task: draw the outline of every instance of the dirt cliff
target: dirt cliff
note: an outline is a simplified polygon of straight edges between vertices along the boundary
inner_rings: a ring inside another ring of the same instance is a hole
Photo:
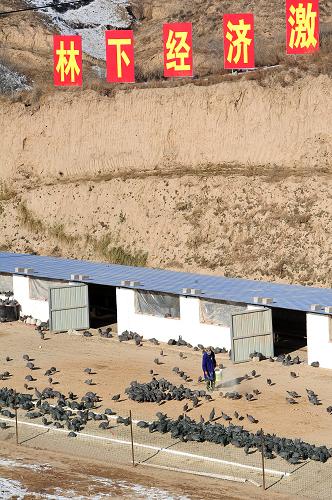
[[[266,86],[243,79],[211,86],[188,85],[177,88],[140,89],[114,92],[108,97],[92,91],[59,93],[44,97],[32,104],[3,101],[0,123],[1,226],[1,248],[14,250],[205,272],[216,272],[228,275],[330,285],[330,270],[332,231],[331,137],[332,86],[329,76],[301,78],[287,88],[280,85]]]
[[[332,89],[330,77],[305,78],[290,86],[261,87],[257,82],[243,81],[219,84],[207,87],[191,85],[175,88],[118,91],[110,97],[101,96],[92,91],[83,93],[75,92],[59,93],[47,96],[36,106],[27,106],[23,103],[3,104],[0,118],[1,138],[1,175],[16,178],[27,172],[39,182],[45,179],[85,178],[117,173],[128,174],[151,171],[178,170],[182,172],[198,172],[212,169],[216,172],[229,168],[254,167],[293,169],[327,169],[331,163],[332,121],[321,117],[332,115]]]

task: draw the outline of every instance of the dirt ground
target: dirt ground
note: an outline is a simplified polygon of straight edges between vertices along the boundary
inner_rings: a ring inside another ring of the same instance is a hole
[[[44,498],[50,498],[46,495],[58,495],[51,498],[90,498],[120,498],[166,500],[194,500],[209,498],[213,500],[224,498],[230,499],[261,498],[266,496],[255,487],[250,485],[243,486],[233,483],[221,482],[214,479],[191,476],[183,474],[181,476],[168,471],[139,468],[134,468],[122,465],[103,465],[90,459],[80,459],[53,452],[16,446],[7,442],[1,442],[0,477],[20,482],[23,487],[27,489],[25,499]],[[269,493],[269,498],[282,500],[290,497],[283,494]]]
[[[51,464],[52,470],[41,474],[34,470],[0,462],[0,477],[20,481],[29,491],[53,493],[60,483],[64,494],[70,490],[76,494],[92,495],[91,490],[96,487],[94,493],[106,493],[99,482],[95,487],[95,476],[110,478],[113,482],[106,485],[112,493],[111,498],[137,497],[117,482],[124,480],[142,488],[155,488],[170,492],[175,500],[177,495],[185,495],[189,498],[260,498],[261,490],[249,483],[242,484],[205,477],[197,477],[164,470],[165,466],[208,474],[222,474],[253,481],[257,485],[262,483],[260,454],[245,456],[242,450],[229,446],[223,449],[210,443],[183,443],[174,441],[169,435],[151,434],[134,426],[135,460],[139,465],[134,469],[130,468],[130,428],[114,423],[109,431],[103,431],[91,422],[76,440],[68,439],[66,431],[57,431],[42,426],[40,421],[28,421],[21,410],[19,416],[19,448],[15,447],[15,429],[12,421],[7,431],[1,431],[1,459],[8,460],[21,458],[24,462]],[[92,338],[86,338],[79,334],[48,334],[43,342],[32,326],[19,323],[13,323],[0,326],[0,373],[7,370],[12,374],[9,380],[1,381],[1,385],[24,391],[24,377],[29,371],[37,380],[30,385],[40,390],[49,385],[43,371],[52,366],[57,368],[54,388],[66,393],[71,390],[81,396],[91,389],[103,398],[98,411],[111,406],[119,415],[127,416],[131,409],[134,420],[153,419],[157,410],[175,418],[183,412],[184,402],[167,402],[160,406],[153,403],[140,404],[129,400],[124,391],[132,379],[142,382],[151,380],[150,369],[178,385],[183,381],[171,371],[177,365],[192,377],[193,381],[184,384],[193,389],[205,387],[196,381],[201,372],[201,353],[192,349],[175,347],[162,344],[155,346],[146,340],[141,348],[131,342],[121,343],[116,339],[101,339],[94,330]],[[216,389],[211,402],[203,401],[198,408],[187,413],[197,420],[202,414],[206,419],[213,407],[216,411],[217,421],[222,422],[219,417],[222,411],[232,416],[235,410],[245,416],[247,412],[259,419],[257,424],[251,424],[245,419],[242,423],[246,429],[255,431],[261,428],[266,432],[274,432],[280,436],[304,439],[310,443],[332,445],[331,420],[325,408],[332,403],[331,371],[309,367],[306,363],[290,368],[267,361],[233,365],[225,354],[219,354],[216,361],[226,366],[223,377],[224,383],[256,369],[257,376],[233,388],[242,394],[257,387],[261,392],[257,400],[249,403],[245,400],[231,401],[220,396]],[[290,467],[284,460],[278,459],[267,461],[269,496],[295,494],[301,497],[329,498],[328,487],[332,479],[331,463],[323,464],[309,462],[302,467]],[[323,405],[312,407],[307,400],[305,390],[306,386],[318,393]],[[301,396],[297,405],[291,406],[286,403],[286,389],[297,391]],[[26,353],[33,359],[37,369],[32,372],[26,368],[22,357]],[[278,471],[285,471],[292,474],[281,481]],[[83,371],[87,367],[93,368],[94,375],[87,376]],[[121,393],[120,402],[115,403],[111,398],[116,393]],[[145,492],[143,498],[163,498]],[[295,370],[298,376],[295,380],[290,377],[290,370]],[[83,382],[91,377],[95,385],[89,386]],[[275,384],[270,387],[265,383],[268,376]],[[301,359],[306,359],[306,351],[298,351]],[[158,366],[152,362],[158,356],[162,363]],[[165,356],[159,356],[162,348]],[[13,359],[7,363],[6,356]],[[185,353],[180,359],[179,352]],[[200,488],[204,481],[204,491]]]
[[[156,346],[145,340],[143,347],[137,347],[131,342],[121,343],[114,339],[103,339],[96,335],[87,339],[81,335],[47,334],[47,340],[42,341],[32,327],[23,324],[15,323],[0,326],[1,353],[0,372],[7,370],[13,375],[6,381],[1,381],[1,385],[24,391],[24,378],[30,371],[25,366],[22,356],[25,352],[35,360],[35,365],[39,368],[31,373],[37,380],[30,385],[40,390],[50,385],[43,373],[53,365],[60,371],[53,377],[56,383],[55,388],[65,393],[72,391],[82,397],[89,389],[95,391],[103,400],[102,407],[110,407],[122,415],[126,415],[132,409],[134,419],[152,419],[157,411],[162,411],[175,418],[183,412],[184,402],[170,401],[160,406],[153,403],[139,403],[129,400],[124,391],[133,379],[143,383],[151,380],[150,369],[154,370],[156,378],[163,377],[178,385],[184,381],[171,371],[174,366],[178,366],[192,377],[193,381],[184,384],[193,389],[204,388],[204,384],[198,384],[197,379],[201,372],[201,353],[190,349],[162,345]],[[252,378],[232,388],[243,394],[257,388],[261,392],[256,401],[249,402],[244,398],[234,401],[220,397],[218,389],[213,395],[213,401],[205,401],[187,414],[198,420],[202,414],[206,419],[214,406],[217,417],[222,411],[232,416],[235,410],[244,416],[248,413],[258,419],[258,424],[251,424],[248,420],[243,421],[245,428],[255,431],[261,428],[266,432],[275,433],[281,436],[303,439],[311,443],[332,445],[331,418],[325,409],[332,404],[331,374],[329,370],[311,368],[304,363],[295,367],[283,367],[280,363],[267,361],[234,365],[228,359],[226,354],[216,355],[217,363],[222,363],[226,366],[223,377],[224,383],[255,369],[257,373],[256,378]],[[322,404],[318,406],[311,405],[307,400],[305,388],[310,388],[316,392]],[[290,405],[286,402],[287,390],[294,390],[301,395],[296,405]],[[92,368],[95,374],[88,377],[83,371],[87,367]],[[115,403],[111,398],[116,393],[121,393],[120,402]],[[92,378],[94,385],[90,386],[83,382],[88,378]],[[152,362],[157,356],[163,364],[158,366]],[[290,371],[295,371],[299,376],[295,379],[291,378]],[[267,377],[273,380],[274,385],[268,386],[266,382]],[[299,353],[302,360],[307,359],[304,351]],[[184,360],[178,356],[182,350],[186,356]],[[5,356],[10,356],[13,360],[6,363]],[[161,347],[164,352],[164,358],[159,355]],[[223,392],[232,391],[228,387]]]

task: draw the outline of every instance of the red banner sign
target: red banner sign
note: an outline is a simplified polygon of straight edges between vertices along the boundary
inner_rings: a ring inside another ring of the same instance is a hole
[[[129,82],[127,83],[135,82],[134,55],[134,47],[133,30],[108,30],[106,33],[106,58],[107,74],[106,78],[108,82]]]
[[[55,86],[82,86],[82,41],[81,36],[66,36],[54,35],[53,38],[54,72],[54,82]]]
[[[192,23],[168,23],[163,25],[164,62],[164,77],[192,77],[193,75],[192,40]]]
[[[310,53],[319,50],[319,0],[286,0],[286,50],[287,54],[299,54]]]
[[[223,19],[224,41],[224,69],[249,69],[255,67],[254,44],[254,18],[253,14],[244,13],[242,14],[224,14]]]

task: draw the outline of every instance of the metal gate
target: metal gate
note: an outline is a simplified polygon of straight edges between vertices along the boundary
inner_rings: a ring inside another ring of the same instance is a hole
[[[74,284],[66,286],[52,287],[49,290],[49,307],[50,329],[52,331],[66,331],[70,329],[80,330],[81,329],[89,329],[89,312],[88,289],[88,285],[84,284]]]
[[[267,357],[274,356],[274,346],[272,320],[272,314],[270,309],[266,308],[260,310],[246,311],[232,315],[231,339],[232,345],[232,362],[237,363],[244,362],[250,359],[249,355],[254,352],[258,352]]]

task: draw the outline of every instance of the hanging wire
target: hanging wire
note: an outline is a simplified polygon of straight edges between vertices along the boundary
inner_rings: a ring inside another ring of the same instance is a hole
[[[0,17],[5,17],[13,14],[17,14],[30,11],[41,10],[52,7],[56,8],[78,4],[82,4],[82,0],[72,0],[74,1],[69,1],[58,3],[60,2],[54,2],[47,4],[43,6],[33,6],[15,10],[9,11],[0,11]]]

